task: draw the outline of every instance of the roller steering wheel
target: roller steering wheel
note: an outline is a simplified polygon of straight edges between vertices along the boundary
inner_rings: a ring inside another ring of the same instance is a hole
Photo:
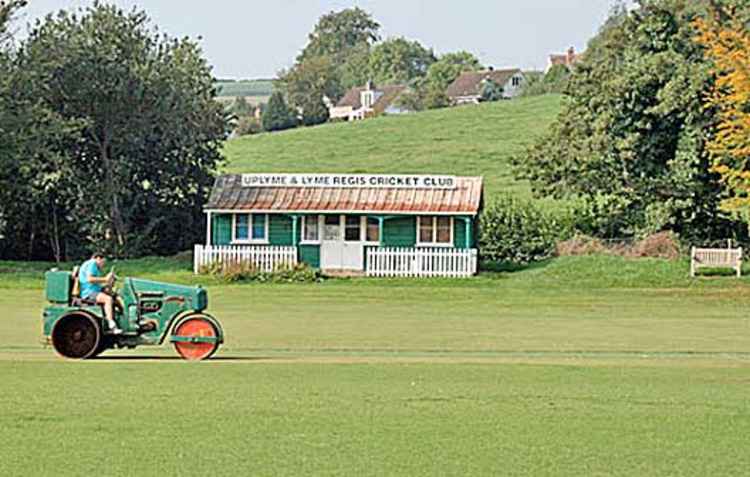
[[[108,276],[109,277],[104,287],[104,291],[110,294],[114,292],[114,286],[117,279],[116,275],[114,273],[114,267],[113,267],[110,272]]]

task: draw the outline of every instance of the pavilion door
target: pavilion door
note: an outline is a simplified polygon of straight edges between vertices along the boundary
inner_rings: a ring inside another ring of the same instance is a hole
[[[364,266],[364,244],[362,234],[362,218],[358,216],[324,216],[323,229],[323,236],[321,242],[321,268],[333,270],[362,270]]]

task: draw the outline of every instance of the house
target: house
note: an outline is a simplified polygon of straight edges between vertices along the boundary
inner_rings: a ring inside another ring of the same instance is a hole
[[[340,119],[353,120],[364,119],[375,115],[384,113],[389,114],[397,114],[404,113],[409,111],[396,105],[396,101],[401,94],[406,90],[406,86],[402,85],[391,85],[375,86],[371,80],[363,87],[356,87],[349,90],[335,106],[329,108],[329,114],[331,119]]]
[[[569,68],[569,69],[582,59],[583,54],[576,54],[575,49],[572,45],[565,54],[550,54],[549,56],[548,65],[545,71],[545,73],[549,71],[553,66],[559,65],[563,65]]]
[[[481,101],[482,89],[487,81],[492,81],[503,88],[503,97],[508,98],[512,98],[520,94],[525,79],[521,69],[508,69],[498,70],[490,69],[485,71],[473,72],[465,72],[459,75],[447,88],[446,94],[454,105],[467,104],[476,104]]]
[[[266,174],[231,174],[218,177],[204,209],[207,216],[206,245],[195,245],[195,273],[216,261],[245,260],[269,270],[281,264],[304,263],[327,272],[342,272],[373,276],[469,276],[476,273],[478,215],[482,205],[483,181],[481,177],[462,177],[437,175]]]

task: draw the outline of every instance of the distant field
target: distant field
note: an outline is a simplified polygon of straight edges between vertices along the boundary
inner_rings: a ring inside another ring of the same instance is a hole
[[[512,273],[488,273],[471,280],[332,280],[316,285],[225,285],[191,274],[187,257],[181,260],[149,259],[117,263],[119,273],[187,283],[203,283],[209,291],[210,309],[224,324],[228,341],[213,361],[201,363],[180,362],[169,347],[106,352],[102,358],[86,362],[63,361],[39,344],[42,271],[50,265],[0,262],[0,303],[3,334],[0,344],[0,450],[0,475],[372,475],[538,475],[570,476],[593,475],[736,475],[749,466],[750,400],[746,399],[750,366],[750,278],[688,279],[688,263],[603,257],[563,257]]]
[[[219,81],[216,83],[218,90],[218,96],[223,97],[250,96],[270,96],[273,91],[273,84],[272,80],[259,79],[260,80]]]
[[[544,132],[559,112],[562,100],[560,96],[551,95],[472,106],[465,106],[398,116],[382,117],[359,122],[330,124],[275,133],[241,137],[227,142],[224,151],[228,160],[225,170],[229,172],[334,172],[363,173],[428,173],[484,176],[486,192],[490,197],[503,192],[530,197],[529,184],[515,180],[508,161],[513,155],[520,154],[540,135]]]

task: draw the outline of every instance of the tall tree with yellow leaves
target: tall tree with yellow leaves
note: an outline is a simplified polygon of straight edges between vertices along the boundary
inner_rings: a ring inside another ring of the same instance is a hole
[[[715,84],[705,99],[706,107],[714,109],[717,115],[717,122],[707,146],[711,156],[712,170],[720,175],[728,196],[721,202],[721,209],[736,215],[750,225],[750,33],[748,29],[748,10],[743,1],[734,6],[719,6],[712,2],[709,17],[696,20],[695,25],[699,32],[696,41],[704,47],[706,55],[714,64]]]

